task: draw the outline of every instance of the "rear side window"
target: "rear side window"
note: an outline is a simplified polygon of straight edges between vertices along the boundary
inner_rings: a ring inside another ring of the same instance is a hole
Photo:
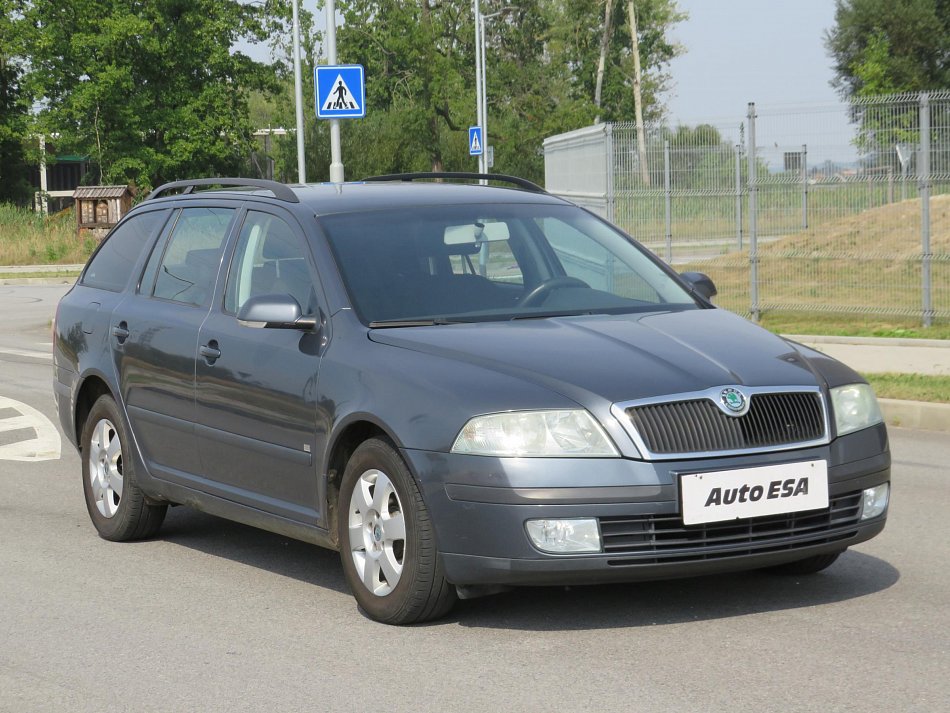
[[[134,215],[113,230],[93,257],[83,275],[81,285],[117,292],[121,292],[128,282],[137,261],[148,240],[157,230],[167,214],[165,211],[152,211]]]
[[[164,250],[155,249],[144,272],[146,276],[142,291],[155,297],[196,306],[205,304],[213,291],[223,247],[235,210],[228,208],[185,208],[179,215]],[[150,290],[148,283],[154,280]]]

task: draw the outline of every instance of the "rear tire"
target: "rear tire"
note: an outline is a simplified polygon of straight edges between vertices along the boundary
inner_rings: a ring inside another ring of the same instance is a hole
[[[817,573],[831,566],[839,557],[843,553],[839,553],[823,554],[780,565],[770,568],[770,570],[779,574],[788,575],[807,575]]]
[[[126,541],[150,537],[158,531],[165,517],[167,505],[150,504],[136,482],[134,459],[131,454],[131,441],[121,413],[112,397],[104,394],[94,404],[84,424],[81,439],[82,476],[85,501],[90,517],[100,536],[111,541]]]
[[[441,559],[436,548],[434,530],[421,494],[407,466],[397,451],[388,441],[374,438],[364,442],[353,453],[344,470],[338,505],[338,532],[342,564],[346,580],[360,607],[371,618],[382,623],[403,625],[432,620],[445,615],[457,600],[456,588],[445,579]]]

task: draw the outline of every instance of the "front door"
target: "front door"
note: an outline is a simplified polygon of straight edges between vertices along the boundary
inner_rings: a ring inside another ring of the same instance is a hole
[[[201,327],[198,340],[199,353],[196,372],[197,432],[202,467],[217,495],[294,520],[315,525],[319,520],[315,458],[325,439],[325,430],[317,426],[317,376],[326,332],[254,328],[241,325],[235,315],[250,297],[266,294],[290,294],[300,303],[304,315],[319,314],[315,277],[310,254],[301,230],[292,216],[259,210],[248,210],[230,264],[223,298]]]

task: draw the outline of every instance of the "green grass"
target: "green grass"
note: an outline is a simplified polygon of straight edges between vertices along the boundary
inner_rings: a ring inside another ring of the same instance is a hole
[[[928,376],[913,374],[880,373],[882,374],[863,374],[874,389],[879,398],[885,398],[944,403],[950,403],[950,376]]]
[[[4,272],[0,271],[0,280],[32,279],[34,278],[49,279],[59,281],[74,281],[81,272],[70,270],[68,271],[44,272]]]
[[[77,237],[75,215],[71,209],[52,216],[45,217],[31,211],[6,204],[0,204],[0,265],[67,264],[84,263],[96,245],[95,240],[90,237]],[[19,277],[26,275],[9,275]]]
[[[776,333],[783,334],[900,338],[933,339],[950,339],[950,322],[946,321],[937,322],[929,328],[922,327],[918,318],[878,317],[863,315],[814,314],[798,312],[776,312],[766,312],[759,321],[762,326]]]

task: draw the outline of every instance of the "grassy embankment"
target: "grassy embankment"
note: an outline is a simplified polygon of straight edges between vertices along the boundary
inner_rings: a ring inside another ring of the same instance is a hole
[[[78,238],[76,232],[76,219],[72,210],[67,210],[55,215],[44,217],[29,210],[14,207],[7,204],[0,204],[0,265],[76,264],[85,262],[97,243],[90,237]],[[29,276],[21,273],[17,277]]]
[[[921,281],[920,204],[918,200],[907,200],[836,219],[760,246],[758,276],[760,305],[763,325],[780,332],[866,336],[949,338],[950,322],[944,315],[929,329],[921,328]],[[747,253],[735,251],[678,268],[707,272],[717,284],[719,292],[718,304],[744,314],[750,308],[750,267]],[[932,303],[937,313],[950,314],[950,194],[931,199]]]

